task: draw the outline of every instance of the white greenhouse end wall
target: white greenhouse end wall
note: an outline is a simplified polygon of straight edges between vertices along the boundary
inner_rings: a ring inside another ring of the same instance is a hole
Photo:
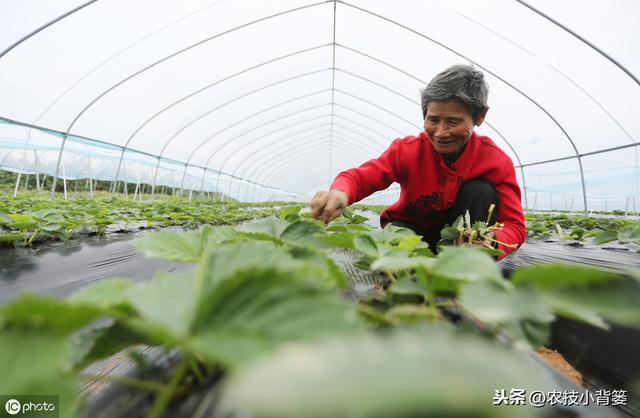
[[[395,1],[373,0],[335,1],[218,1],[98,0],[90,1],[0,0],[0,169],[74,179],[87,178],[174,187],[190,191],[218,191],[249,202],[280,197],[304,202],[318,190],[327,187],[337,173],[380,155],[395,138],[419,133],[422,128],[420,91],[433,76],[453,63],[470,63],[484,72],[490,87],[490,112],[478,133],[489,136],[513,159],[526,208],[585,211],[640,208],[639,117],[640,75],[640,2],[633,0],[596,1],[508,0]],[[367,198],[366,203],[387,204],[398,199],[398,185]]]

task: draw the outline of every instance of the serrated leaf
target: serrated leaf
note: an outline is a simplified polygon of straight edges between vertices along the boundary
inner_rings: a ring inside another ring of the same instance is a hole
[[[354,246],[357,251],[371,258],[375,258],[379,256],[379,252],[378,247],[375,241],[370,236],[366,235],[361,235],[354,238]]]
[[[446,328],[425,326],[413,332],[395,332],[385,338],[371,335],[354,337],[335,338],[316,345],[292,345],[272,356],[266,357],[244,366],[234,375],[226,388],[225,399],[242,411],[256,417],[307,418],[358,417],[380,418],[384,417],[411,418],[421,416],[467,416],[522,417],[536,416],[536,410],[528,408],[496,408],[486,397],[492,398],[493,388],[523,388],[527,390],[549,390],[554,386],[545,373],[526,353],[510,350],[477,337],[457,334]],[[460,382],[464,382],[464,390],[460,391]]]
[[[409,277],[402,277],[390,285],[389,292],[393,294],[404,295],[417,295],[421,296],[426,297],[427,293],[427,289],[419,282]]]
[[[640,243],[640,227],[636,227],[628,226],[618,231],[617,238],[620,242],[624,243],[635,242]]]
[[[461,233],[457,228],[453,227],[446,227],[441,230],[441,238],[445,240],[452,241],[460,238],[461,234]]]
[[[356,236],[355,234],[348,232],[337,232],[330,234],[316,234],[315,237],[317,240],[336,248],[355,249],[354,240]]]
[[[102,311],[96,307],[85,305],[72,305],[61,299],[30,294],[23,294],[0,308],[0,328],[27,330],[38,332],[46,332],[59,335],[66,335],[90,323],[101,315]]]
[[[76,396],[76,389],[77,377],[67,371],[71,354],[71,346],[67,338],[44,333],[23,332],[15,330],[4,330],[0,339],[0,370],[2,370],[2,379],[0,379],[0,393],[5,394],[24,395],[43,394],[60,396],[60,410],[56,411],[61,416],[69,416],[71,407]]]
[[[541,288],[551,289],[555,288],[578,287],[601,283],[607,283],[617,280],[621,277],[614,273],[600,269],[586,266],[553,263],[551,264],[528,266],[517,270],[512,274],[512,283],[519,285],[526,284]]]
[[[486,324],[500,327],[507,330],[512,339],[525,341],[533,347],[545,345],[548,341],[541,341],[544,337],[548,338],[548,326],[554,318],[552,307],[544,303],[537,293],[529,289],[521,289],[517,291],[512,288],[504,288],[493,282],[483,281],[466,285],[461,291],[460,302],[471,315]]]
[[[193,262],[198,261],[204,251],[207,247],[234,240],[238,234],[234,229],[228,226],[223,226],[211,227],[207,225],[199,231],[194,231],[179,233],[162,232],[157,234],[152,234],[140,239],[134,241],[134,246],[143,254],[148,257],[174,261]]]
[[[137,283],[130,279],[120,278],[110,278],[84,287],[70,296],[67,300],[73,303],[91,305],[105,310],[120,306],[129,306],[127,297],[125,293],[128,289],[135,287]]]
[[[176,274],[157,274],[151,281],[141,283],[137,286],[126,289],[125,294],[129,303],[140,315],[146,322],[166,330],[168,335],[172,336],[177,340],[183,339],[190,335],[191,328],[194,321],[198,296],[195,292],[195,273],[188,273]]]
[[[413,252],[418,245],[422,240],[420,236],[416,235],[411,235],[413,236],[408,236],[401,239],[398,245],[398,248],[405,251],[409,252]]]
[[[402,227],[398,227],[390,223],[389,223],[381,230],[375,230],[371,231],[368,235],[374,240],[384,242],[388,244],[394,245],[400,242],[403,238],[416,235],[414,231],[410,229]]]
[[[413,257],[399,256],[385,256],[378,259],[371,264],[371,269],[377,271],[382,271],[395,272],[420,268],[424,268],[425,270],[430,271],[436,262],[436,258],[420,256]]]
[[[63,227],[59,224],[55,223],[48,223],[50,224],[45,224],[40,226],[40,229],[44,230],[42,231],[52,232],[60,230]]]
[[[344,288],[348,287],[348,280],[342,268],[330,257],[320,251],[305,247],[291,247],[288,251],[293,257],[296,260],[302,261],[306,264],[306,268],[310,270],[316,276],[326,282],[335,284],[340,288]]]
[[[85,367],[94,362],[108,357],[119,352],[128,347],[137,344],[159,344],[162,342],[156,341],[152,341],[122,323],[115,321],[110,322],[82,330],[72,336],[73,350],[70,359],[72,367],[77,370],[81,370]]]
[[[450,280],[472,282],[484,280],[503,281],[502,276],[494,260],[489,256],[478,249],[468,246],[462,247],[449,247],[444,250],[433,265],[432,272],[435,276]]]
[[[247,358],[272,349],[287,341],[313,338],[334,333],[352,332],[358,329],[357,324],[349,319],[353,313],[349,304],[334,291],[311,277],[305,267],[295,263],[262,263],[236,270],[232,276],[220,277],[219,272],[211,270],[198,272],[204,282],[190,346],[199,353],[209,359],[233,365],[239,363]],[[248,246],[239,247],[236,252],[254,251]],[[208,258],[218,259],[221,254],[211,253]],[[206,264],[213,266],[217,263],[213,260]]]
[[[614,241],[618,239],[618,231],[614,230],[606,230],[601,232],[594,235],[594,243],[598,245]]]
[[[281,210],[278,215],[278,218],[282,220],[288,220],[286,221],[298,219],[297,218],[299,213],[302,207],[298,206],[290,206]]]
[[[265,235],[269,237],[278,239],[281,237],[282,233],[290,224],[290,223],[280,219],[274,218],[268,218],[253,222],[249,222],[242,225],[237,229],[240,231]]]
[[[318,224],[308,220],[297,220],[286,227],[278,238],[290,245],[304,245],[316,247],[321,246],[323,243],[315,239],[315,234],[320,234],[325,232]]]
[[[637,303],[640,297],[640,284],[636,279],[624,277],[614,273],[589,267],[572,265],[556,264],[534,266],[518,270],[513,275],[512,280],[518,287],[527,286],[537,289],[545,303],[553,308],[556,314],[585,322],[604,328],[609,328],[602,318],[628,325],[640,325],[640,308]]]

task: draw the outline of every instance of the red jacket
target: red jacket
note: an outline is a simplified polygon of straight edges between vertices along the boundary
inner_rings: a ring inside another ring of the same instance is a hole
[[[410,136],[394,140],[390,146],[379,158],[370,160],[358,167],[339,173],[330,188],[344,191],[349,197],[349,204],[359,201],[377,191],[385,189],[395,182],[399,183],[401,187],[399,200],[384,210],[381,215],[381,223],[384,225],[391,220],[398,220],[426,227],[443,225],[446,221],[446,210],[452,207],[460,186],[466,181],[476,178],[483,178],[495,186],[499,201],[497,215],[497,221],[504,224],[504,228],[496,233],[496,240],[520,246],[524,241],[526,236],[520,189],[516,181],[515,171],[511,160],[490,138],[473,133],[459,159],[448,168],[441,155],[435,151],[425,131],[416,136]],[[499,249],[508,254],[514,250],[499,244]]]

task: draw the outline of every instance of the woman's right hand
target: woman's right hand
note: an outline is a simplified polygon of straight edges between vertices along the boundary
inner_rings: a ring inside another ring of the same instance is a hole
[[[328,191],[320,191],[314,196],[310,202],[311,214],[313,218],[322,220],[327,224],[332,220],[340,216],[348,205],[348,196],[345,192],[338,190],[332,190]]]

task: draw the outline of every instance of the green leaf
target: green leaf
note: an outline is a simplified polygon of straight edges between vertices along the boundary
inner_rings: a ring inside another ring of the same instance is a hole
[[[278,213],[278,218],[282,220],[292,221],[297,219],[301,208],[300,206],[290,206],[281,210],[279,214]]]
[[[474,336],[458,334],[447,328],[425,326],[412,332],[395,332],[385,338],[372,335],[336,338],[314,345],[291,345],[272,356],[266,357],[244,366],[233,376],[226,388],[225,399],[242,411],[256,417],[307,418],[361,417],[376,418],[409,418],[429,416],[440,417],[524,417],[537,416],[536,409],[493,406],[491,400],[495,389],[506,388],[508,396],[510,388],[547,391],[555,387],[546,373],[527,353],[507,349]]]
[[[280,219],[272,218],[260,220],[257,221],[246,223],[237,228],[240,231],[247,232],[271,238],[279,239],[284,231],[290,224],[290,223]]]
[[[305,247],[291,247],[288,251],[293,257],[296,260],[302,261],[306,264],[306,268],[310,270],[310,273],[327,282],[332,283],[341,288],[348,288],[348,280],[342,268],[330,257],[320,251]]]
[[[534,289],[539,293],[541,301],[552,308],[557,315],[583,321],[602,328],[609,328],[603,318],[631,326],[640,325],[640,309],[637,302],[640,297],[640,282],[632,278],[624,277],[614,273],[590,267],[560,264],[550,264],[530,267],[517,270],[513,275],[512,281],[519,288],[527,286]]]
[[[408,236],[400,240],[399,245],[398,243],[398,248],[408,252],[413,252],[418,245],[422,241],[421,237],[417,235],[412,235],[414,236]]]
[[[618,231],[617,238],[620,242],[625,243],[633,242],[640,243],[640,226],[636,227],[628,226]]]
[[[594,236],[594,243],[598,245],[614,241],[618,239],[618,231],[614,230],[606,230],[599,233]]]
[[[464,308],[476,318],[488,325],[498,326],[507,330],[510,336],[516,340],[525,341],[535,347],[545,344],[549,341],[542,339],[549,337],[548,326],[554,318],[552,308],[548,305],[531,289],[517,289],[502,287],[494,282],[486,281],[468,284],[461,290],[460,301]]]
[[[409,277],[401,277],[390,286],[389,291],[394,294],[403,295],[417,295],[421,296],[426,297],[427,293],[427,289],[419,282]]]
[[[468,246],[460,247],[448,247],[439,256],[433,266],[432,271],[435,276],[450,280],[459,281],[473,282],[485,280],[491,280],[500,282],[504,280],[494,260],[489,256],[478,249]]]
[[[403,238],[411,236],[415,236],[415,232],[410,229],[402,227],[398,227],[389,223],[381,230],[373,230],[368,234],[372,239],[394,245],[399,243]]]
[[[320,241],[332,247],[350,249],[355,249],[354,240],[356,236],[355,234],[348,232],[335,232],[337,233],[325,234],[315,234],[315,238]]]
[[[314,235],[322,233],[325,231],[317,223],[307,220],[297,220],[286,227],[278,238],[279,238],[286,243],[292,245],[305,245],[315,247],[321,246],[323,243],[317,240]]]
[[[379,256],[379,250],[377,245],[375,241],[370,236],[366,235],[361,235],[354,238],[354,246],[357,251],[371,258],[375,258]]]
[[[431,270],[436,262],[436,258],[420,256],[413,257],[399,256],[385,256],[378,259],[371,264],[371,270],[382,271],[395,272],[420,268],[424,268],[427,272]]]
[[[54,232],[59,230],[63,227],[60,224],[56,223],[50,223],[42,225],[41,224],[40,229],[41,229],[48,232]]]
[[[15,329],[32,330],[61,335],[66,335],[90,323],[102,314],[101,310],[93,306],[69,304],[65,301],[51,297],[39,296],[31,294],[23,294],[0,308],[0,327]]]
[[[398,325],[405,323],[413,323],[423,321],[433,321],[440,320],[441,316],[439,310],[432,306],[413,304],[397,304],[390,308],[385,314],[385,319],[390,323]]]
[[[144,282],[135,287],[127,289],[125,293],[130,305],[135,308],[146,322],[163,329],[177,340],[185,338],[189,335],[195,315],[196,303],[198,296],[195,292],[195,274],[191,273],[171,274],[159,273],[149,282]]]
[[[151,341],[141,334],[136,332],[122,323],[117,321],[84,329],[72,336],[73,347],[73,351],[71,355],[71,364],[75,370],[81,370],[93,362],[106,358],[121,351],[126,348],[136,344],[159,344],[159,341]]]
[[[544,288],[548,289],[559,288],[587,286],[594,284],[611,282],[619,279],[621,277],[614,273],[591,267],[565,264],[553,263],[554,264],[536,265],[517,269],[512,276],[512,282],[517,285],[526,284],[532,285],[538,288]]]
[[[46,333],[39,333],[23,332],[15,330],[4,330],[0,339],[0,370],[2,370],[2,379],[0,379],[0,393],[8,395],[32,395],[37,394],[56,395],[60,397],[60,404],[59,416],[70,416],[75,415],[70,411],[76,397],[77,385],[77,377],[67,371],[71,352],[71,347],[68,339],[61,336],[57,336]]]
[[[233,365],[241,363],[245,359],[272,349],[287,341],[308,339],[330,334],[355,331],[359,328],[353,320],[353,308],[341,296],[309,274],[309,270],[299,263],[274,263],[270,257],[264,258],[268,250],[247,244],[236,246],[234,252],[242,255],[259,252],[265,262],[242,266],[238,265],[232,275],[222,276],[219,271],[207,267],[216,265],[217,261],[226,258],[219,252],[209,254],[205,269],[199,272],[199,278],[203,281],[202,290],[190,345],[192,349],[211,360]],[[276,249],[272,249],[274,254],[280,254]]]
[[[223,226],[211,227],[206,224],[200,231],[177,233],[163,232],[156,234],[151,234],[134,242],[134,246],[143,254],[148,257],[175,261],[194,262],[198,261],[206,247],[234,240],[239,235],[234,229],[228,226]]]
[[[130,279],[120,278],[110,278],[84,287],[70,296],[68,300],[73,303],[91,305],[106,310],[117,307],[129,306],[128,299],[126,295],[126,291],[136,286],[136,282]]]
[[[13,245],[16,242],[21,240],[25,237],[23,233],[17,232],[9,232],[7,233],[0,233],[0,243]]]
[[[441,230],[441,238],[445,240],[452,241],[460,238],[461,234],[461,231],[454,227],[446,227]]]

